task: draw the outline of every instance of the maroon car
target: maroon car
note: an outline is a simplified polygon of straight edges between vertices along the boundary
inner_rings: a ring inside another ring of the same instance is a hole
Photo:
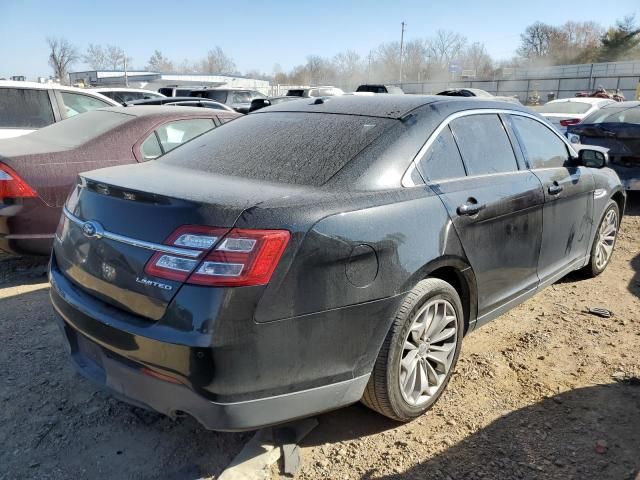
[[[78,173],[104,167],[152,160],[203,133],[215,128],[240,115],[233,112],[190,107],[177,107],[139,106],[123,108],[107,108],[85,113],[54,124],[25,136],[0,141],[0,250],[21,254],[49,254],[62,207]]]

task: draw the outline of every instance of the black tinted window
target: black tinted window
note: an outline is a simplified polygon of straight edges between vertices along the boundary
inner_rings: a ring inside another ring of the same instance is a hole
[[[616,123],[620,122],[627,123],[640,124],[640,107],[626,107],[614,106],[616,107],[603,108],[594,112],[586,117],[582,122],[583,124],[594,123]]]
[[[483,114],[479,115],[471,115],[453,120],[450,124],[462,156],[468,175],[478,175],[514,171],[518,169],[516,159],[511,144],[504,128],[498,116],[494,114]]]
[[[465,177],[465,171],[461,157],[449,127],[446,127],[437,137],[425,155],[420,161],[419,166],[420,172],[427,181],[436,181],[461,177]]]
[[[364,148],[387,129],[395,124],[396,120],[361,116],[326,114],[278,112],[252,114],[237,119],[220,129],[215,129],[184,145],[175,152],[167,155],[160,160],[187,168],[228,175],[277,182],[318,186],[323,184],[336,173]]]
[[[526,117],[513,115],[511,116],[515,131],[532,168],[547,168],[560,167],[564,166],[568,158],[568,151],[564,142],[548,128],[539,122]]]
[[[0,128],[15,128],[34,129],[43,127],[52,124],[54,121],[53,113],[48,94],[46,90],[11,88],[0,88]]]

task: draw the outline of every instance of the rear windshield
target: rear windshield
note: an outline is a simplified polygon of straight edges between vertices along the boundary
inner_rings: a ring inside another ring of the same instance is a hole
[[[118,126],[136,118],[137,117],[131,115],[109,111],[96,110],[74,116],[54,124],[30,134],[31,138],[37,138],[60,145],[74,148],[83,144],[90,140],[99,136]]]
[[[387,93],[387,89],[383,86],[379,85],[362,85],[358,87],[356,91],[359,92],[384,93]]]
[[[586,124],[601,123],[616,123],[620,122],[636,124],[640,124],[640,106],[635,107],[613,107],[600,109],[585,118],[582,123]]]
[[[548,103],[541,107],[538,111],[540,113],[548,113],[571,114],[582,114],[587,112],[592,106],[592,104],[580,102],[560,102],[556,103]]]
[[[40,128],[53,123],[54,119],[53,113],[47,90],[33,89],[11,88],[0,88],[0,128],[11,128],[34,129]]]
[[[304,90],[300,89],[290,89],[292,90],[288,90],[286,95],[289,96],[295,96],[302,97],[304,94]]]
[[[226,175],[283,183],[318,186],[326,182],[364,148],[394,124],[396,120],[362,116],[293,112],[270,112],[249,115],[206,133],[163,157],[161,161],[187,168]]]

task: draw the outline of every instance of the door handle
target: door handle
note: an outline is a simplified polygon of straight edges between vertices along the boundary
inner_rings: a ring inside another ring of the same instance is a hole
[[[487,206],[484,204],[478,204],[475,199],[470,199],[464,204],[460,205],[457,209],[458,215],[471,216],[475,215]]]
[[[557,195],[563,191],[563,187],[556,182],[553,183],[553,184],[548,187],[548,193],[551,195]]]

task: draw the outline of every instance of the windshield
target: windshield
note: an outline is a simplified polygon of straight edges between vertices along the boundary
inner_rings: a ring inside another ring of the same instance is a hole
[[[640,106],[633,107],[629,107],[615,106],[617,107],[604,108],[592,113],[583,120],[582,124],[615,123],[623,122],[625,123],[640,124]]]
[[[539,113],[549,113],[572,114],[583,114],[587,112],[592,106],[592,104],[580,102],[570,102],[550,102],[546,104],[539,109]]]
[[[364,148],[394,124],[397,120],[361,116],[292,112],[273,112],[248,115],[195,139],[163,157],[162,161],[172,164],[213,173],[284,183],[319,186],[326,182]]]

